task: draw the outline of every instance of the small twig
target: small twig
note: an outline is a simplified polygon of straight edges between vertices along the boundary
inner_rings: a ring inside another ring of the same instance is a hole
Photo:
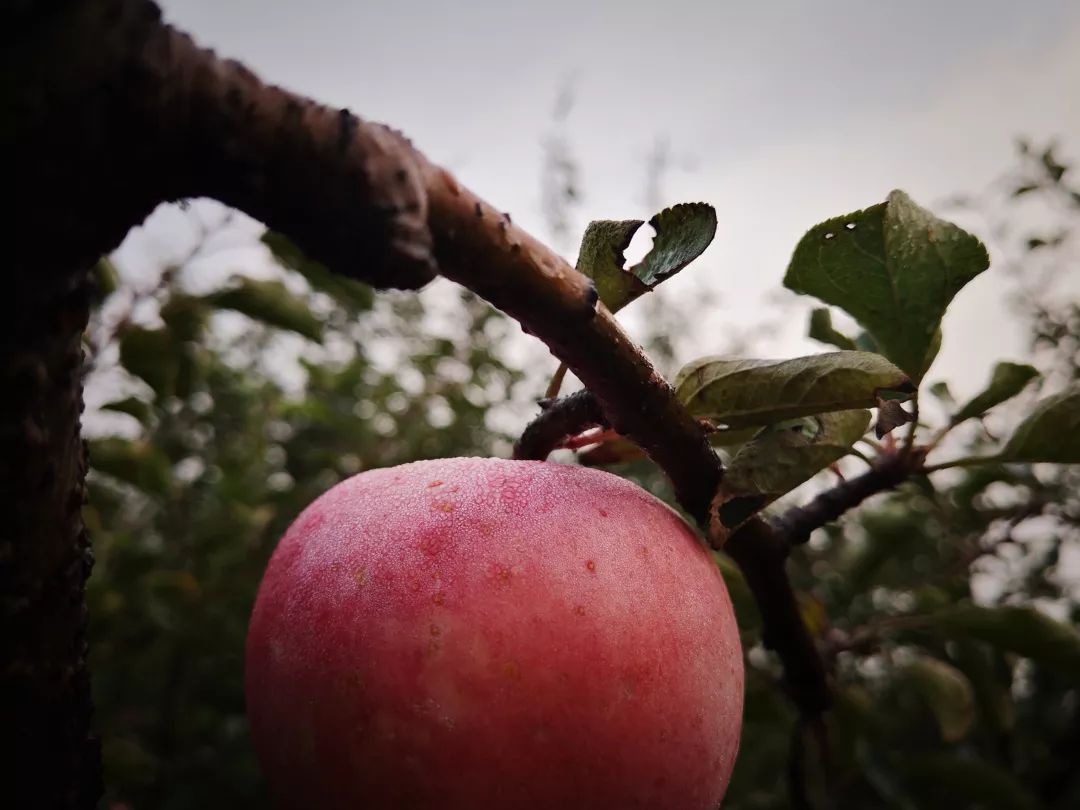
[[[963,457],[932,465],[923,466],[922,472],[928,474],[942,470],[962,467],[975,466],[982,464],[999,462],[1003,460],[1000,455],[993,455],[989,456],[973,456]]]
[[[576,450],[585,447],[615,440],[621,438],[620,434],[610,429],[599,429],[566,438],[561,444],[559,448],[563,449]]]
[[[552,400],[558,396],[569,367],[564,363],[560,363],[559,367],[553,376],[545,393],[545,397]]]
[[[561,399],[547,404],[537,418],[527,426],[514,448],[514,459],[544,460],[554,449],[561,447],[568,438],[579,435],[586,430],[597,427],[606,428],[607,422],[596,400],[589,391],[583,390]]]
[[[887,454],[868,471],[844,482],[818,495],[806,505],[793,507],[772,521],[772,526],[786,541],[789,546],[799,545],[808,541],[813,531],[835,520],[870,496],[896,487],[922,466],[922,450],[916,449],[909,454],[899,453]]]
[[[912,398],[912,409],[905,437],[902,448],[901,455],[908,456],[913,452],[916,433],[919,424],[920,412],[918,391],[916,391]]]

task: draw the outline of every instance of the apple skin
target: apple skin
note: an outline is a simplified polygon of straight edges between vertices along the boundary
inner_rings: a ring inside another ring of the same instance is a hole
[[[361,473],[329,490],[298,517],[275,550],[259,590],[247,639],[245,687],[253,741],[276,803],[287,809],[616,810],[627,808],[694,810],[717,807],[728,785],[741,729],[744,673],[739,637],[730,601],[718,569],[698,539],[674,511],[632,483],[598,470],[550,463],[456,457]]]

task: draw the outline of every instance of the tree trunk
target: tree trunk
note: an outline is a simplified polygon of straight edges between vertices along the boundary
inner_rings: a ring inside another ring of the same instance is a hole
[[[90,733],[91,697],[86,661],[86,609],[84,586],[93,558],[81,515],[87,455],[80,437],[82,336],[89,310],[86,282],[75,282],[45,295],[19,301],[18,309],[6,307],[0,322],[0,500],[4,526],[0,533],[0,719],[1,748],[7,752],[0,761],[0,804],[7,808],[78,808],[93,807],[101,791],[99,745]]]

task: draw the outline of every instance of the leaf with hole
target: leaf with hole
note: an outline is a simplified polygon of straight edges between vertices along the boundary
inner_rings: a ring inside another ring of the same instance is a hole
[[[908,376],[881,355],[857,351],[840,351],[784,360],[743,359],[720,357],[704,357],[687,364],[675,378],[676,397],[695,416],[707,418],[719,425],[736,428],[771,424],[798,417],[828,412],[874,407],[881,393],[889,390],[903,397],[913,393],[914,388]]]
[[[958,410],[951,420],[954,425],[971,418],[978,417],[997,405],[1014,397],[1034,378],[1040,374],[1032,365],[1007,362],[1000,362],[995,365],[989,384],[979,393]]]
[[[711,242],[715,234],[717,222],[714,207],[704,203],[686,203],[670,207],[655,215],[649,222],[655,232],[652,248],[642,261],[627,270],[623,253],[642,224],[641,220],[611,221],[607,220],[593,221],[586,229],[579,252],[577,269],[594,280],[600,299],[610,311],[615,312],[677,273],[701,254]]]
[[[1062,391],[1039,401],[1028,415],[1014,431],[1001,453],[1000,458],[1007,461],[1046,462],[1068,464],[1080,463],[1080,383],[1074,383]]]
[[[919,382],[936,353],[941,319],[956,292],[990,265],[986,249],[977,238],[917,205],[902,191],[893,191],[886,202],[820,224],[809,230],[797,246],[783,282],[789,288],[845,309],[871,333],[882,353]]]

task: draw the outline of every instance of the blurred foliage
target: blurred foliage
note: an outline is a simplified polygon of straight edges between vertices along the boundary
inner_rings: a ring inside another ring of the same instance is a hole
[[[108,262],[99,265],[100,301],[87,336],[93,360],[90,382],[115,388],[117,395],[87,416],[103,424],[91,446],[91,500],[86,512],[98,561],[90,582],[91,640],[98,727],[104,737],[109,808],[268,807],[247,735],[242,688],[242,657],[248,615],[264,564],[282,530],[305,505],[334,483],[357,471],[428,457],[509,453],[498,410],[542,389],[502,353],[512,325],[469,294],[438,291],[454,305],[437,307],[423,296],[380,294],[335,279],[276,234],[262,240],[280,265],[272,278],[237,276],[207,293],[188,284],[187,261],[162,272],[141,289]],[[778,663],[762,644],[760,620],[742,575],[728,559],[718,559],[736,607],[747,656],[745,732],[725,808],[1044,808],[1062,810],[1080,805],[1080,650],[1077,560],[1080,556],[1080,467],[997,463],[942,472],[874,500],[793,553],[790,569],[807,622],[821,646],[836,688],[836,707],[820,729],[800,723],[779,683]],[[965,206],[1004,224],[1016,220],[1014,207],[1044,201],[1062,215],[1053,232],[993,229],[1017,285],[1016,307],[1032,328],[1032,364],[1043,374],[987,413],[971,414],[949,437],[958,453],[988,454],[1037,397],[1080,377],[1080,307],[1054,292],[1075,248],[1080,197],[1069,185],[1069,169],[1053,151],[1024,147],[1017,178]],[[612,467],[670,501],[668,484],[647,459]],[[671,366],[670,344],[661,331],[646,340],[665,367]],[[929,388],[952,413],[958,409],[941,383]],[[662,323],[675,330],[686,315],[667,312]]]
[[[821,736],[801,727],[776,684],[777,662],[762,648],[757,618],[745,621],[748,673],[745,734],[725,808],[733,810],[798,807],[871,808],[1054,808],[1080,808],[1080,632],[1080,467],[990,463],[909,482],[893,494],[878,497],[794,553],[789,567],[808,621],[825,653],[836,691],[836,706],[825,726],[829,754],[822,756]],[[1080,231],[1080,194],[1068,184],[1070,173],[1053,150],[1021,145],[1018,168],[981,195],[961,201],[963,212],[990,221],[1000,259],[1016,285],[1015,308],[1030,329],[1031,359],[1043,376],[1020,396],[986,415],[1001,399],[989,395],[969,430],[954,430],[952,455],[987,455],[1030,410],[1041,384],[1044,395],[1080,378],[1080,320],[1074,294],[1057,284],[1073,272]],[[1053,223],[1053,238],[1035,235],[1023,222]],[[728,567],[724,575],[744,590],[738,571]],[[1017,394],[1031,376],[1025,373],[1006,394]]]
[[[88,592],[97,726],[104,740],[108,807],[159,808],[269,807],[248,739],[242,688],[242,664],[247,622],[263,567],[279,536],[303,507],[336,482],[361,470],[438,456],[507,454],[507,439],[489,425],[488,411],[509,399],[523,376],[498,357],[510,323],[468,293],[452,293],[453,334],[438,336],[434,318],[415,295],[358,296],[358,288],[344,289],[339,300],[298,282],[299,271],[284,263],[277,279],[232,278],[222,289],[195,296],[185,285],[185,267],[167,271],[146,291],[121,280],[110,263],[98,269],[111,274],[88,333],[94,359],[89,386],[131,390],[87,415],[91,426],[111,415],[91,443],[90,503],[85,510],[97,561]],[[213,327],[224,309],[245,314],[231,330]],[[282,329],[331,346],[281,344]],[[279,253],[287,246],[272,235],[266,241]]]

